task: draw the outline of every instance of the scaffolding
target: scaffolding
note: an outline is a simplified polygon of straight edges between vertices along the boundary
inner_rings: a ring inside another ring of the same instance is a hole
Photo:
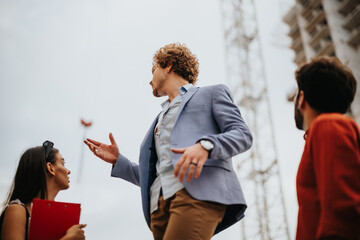
[[[254,142],[251,150],[235,158],[238,173],[248,206],[245,217],[241,222],[241,238],[252,240],[258,239],[267,240],[274,239],[278,240],[290,238],[280,174],[270,106],[259,33],[256,12],[256,6],[254,0],[221,0],[221,6],[225,44],[227,80],[232,90],[235,102],[239,107],[254,137]]]

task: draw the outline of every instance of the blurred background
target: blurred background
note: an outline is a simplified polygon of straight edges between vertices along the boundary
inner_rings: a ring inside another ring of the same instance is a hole
[[[210,0],[146,0],[121,1],[111,0],[47,0],[0,0],[0,201],[5,200],[21,155],[28,148],[41,145],[45,140],[52,140],[65,159],[67,168],[71,169],[69,189],[58,194],[56,201],[78,202],[82,204],[81,223],[87,223],[86,232],[87,239],[152,239],[152,235],[143,218],[139,188],[123,180],[110,177],[111,166],[98,159],[88,151],[82,141],[86,136],[109,144],[108,134],[112,132],[122,153],[134,162],[138,162],[139,148],[147,129],[161,109],[160,104],[165,98],[154,98],[149,83],[151,79],[152,55],[163,45],[174,42],[185,43],[200,60],[200,72],[198,86],[225,83],[234,91],[234,100],[240,99],[238,89],[244,89],[235,84],[232,69],[239,68],[229,55],[237,50],[232,50],[230,38],[227,34],[232,22],[230,16],[240,16],[234,11],[242,9],[256,14],[257,25],[244,17],[242,25],[251,29],[244,36],[255,32],[254,39],[258,41],[256,60],[246,61],[251,66],[261,66],[258,70],[251,70],[260,75],[265,90],[267,111],[261,111],[254,115],[246,105],[238,105],[249,123],[256,117],[267,120],[271,128],[269,145],[274,155],[276,168],[275,177],[279,182],[269,190],[280,196],[281,219],[285,219],[282,231],[288,232],[268,238],[255,237],[259,232],[248,236],[239,222],[212,239],[293,239],[295,235],[297,211],[295,180],[298,165],[304,144],[303,133],[295,128],[293,117],[293,104],[288,99],[296,88],[294,72],[298,65],[315,55],[306,55],[302,59],[294,50],[294,38],[290,36],[291,24],[284,22],[295,4],[299,5],[304,1],[284,0],[262,0],[250,1],[238,9],[230,1]],[[252,192],[242,180],[247,175],[240,166],[244,159],[234,158],[234,165],[244,188],[245,198],[252,200]],[[92,123],[91,127],[86,128],[80,123],[81,119]],[[249,201],[248,213],[250,217],[255,210]],[[250,159],[253,153],[260,150],[255,149],[243,156]],[[270,215],[270,220],[279,217]]]

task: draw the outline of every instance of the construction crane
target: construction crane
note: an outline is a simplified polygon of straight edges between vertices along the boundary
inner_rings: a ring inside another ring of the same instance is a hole
[[[285,239],[289,240],[290,236],[280,175],[277,150],[275,140],[265,70],[260,41],[256,11],[256,3],[252,0],[221,0],[221,6],[225,44],[227,80],[233,92],[234,100],[240,109],[247,123],[253,134],[254,142],[250,151],[235,158],[238,173],[248,205],[245,218],[241,222],[241,239],[257,240],[255,239],[267,240],[274,239],[278,240]]]

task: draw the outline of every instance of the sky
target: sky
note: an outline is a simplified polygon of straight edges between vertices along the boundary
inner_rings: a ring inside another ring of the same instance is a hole
[[[145,222],[141,207],[140,188],[122,180],[110,177],[111,166],[92,155],[81,141],[86,136],[109,144],[108,135],[112,131],[121,153],[134,162],[138,161],[139,149],[142,139],[155,117],[161,110],[160,104],[165,98],[154,99],[150,85],[152,58],[155,51],[166,44],[174,42],[185,43],[200,60],[199,86],[226,83],[225,49],[219,0],[139,0],[127,1],[105,0],[35,0],[30,2],[23,0],[0,0],[0,201],[4,201],[14,175],[20,156],[28,148],[41,145],[45,140],[51,140],[60,151],[71,171],[69,189],[58,194],[56,201],[80,202],[82,206],[81,223],[87,223],[86,232],[87,239],[152,239],[152,235]],[[295,178],[304,143],[301,132],[295,129],[293,117],[293,104],[286,101],[286,95],[295,88],[294,71],[297,67],[291,62],[294,55],[287,47],[290,41],[286,34],[288,29],[281,19],[291,0],[257,0],[259,23],[277,149],[291,236],[295,234],[297,208]],[[219,234],[212,239],[240,239],[240,228],[238,223]],[[80,122],[81,117],[87,121],[93,121],[93,126],[85,131]],[[84,162],[80,167],[80,158],[83,154]]]

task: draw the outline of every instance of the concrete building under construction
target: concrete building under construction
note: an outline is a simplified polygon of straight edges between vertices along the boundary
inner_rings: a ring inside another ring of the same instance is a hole
[[[360,123],[360,0],[296,0],[295,4],[283,18],[284,22],[288,24],[290,29],[288,34],[292,39],[291,47],[294,51],[295,55],[293,62],[299,66],[313,58],[321,56],[335,56],[344,64],[348,66],[353,72],[357,81],[357,92],[351,110],[351,114],[358,123]]]

